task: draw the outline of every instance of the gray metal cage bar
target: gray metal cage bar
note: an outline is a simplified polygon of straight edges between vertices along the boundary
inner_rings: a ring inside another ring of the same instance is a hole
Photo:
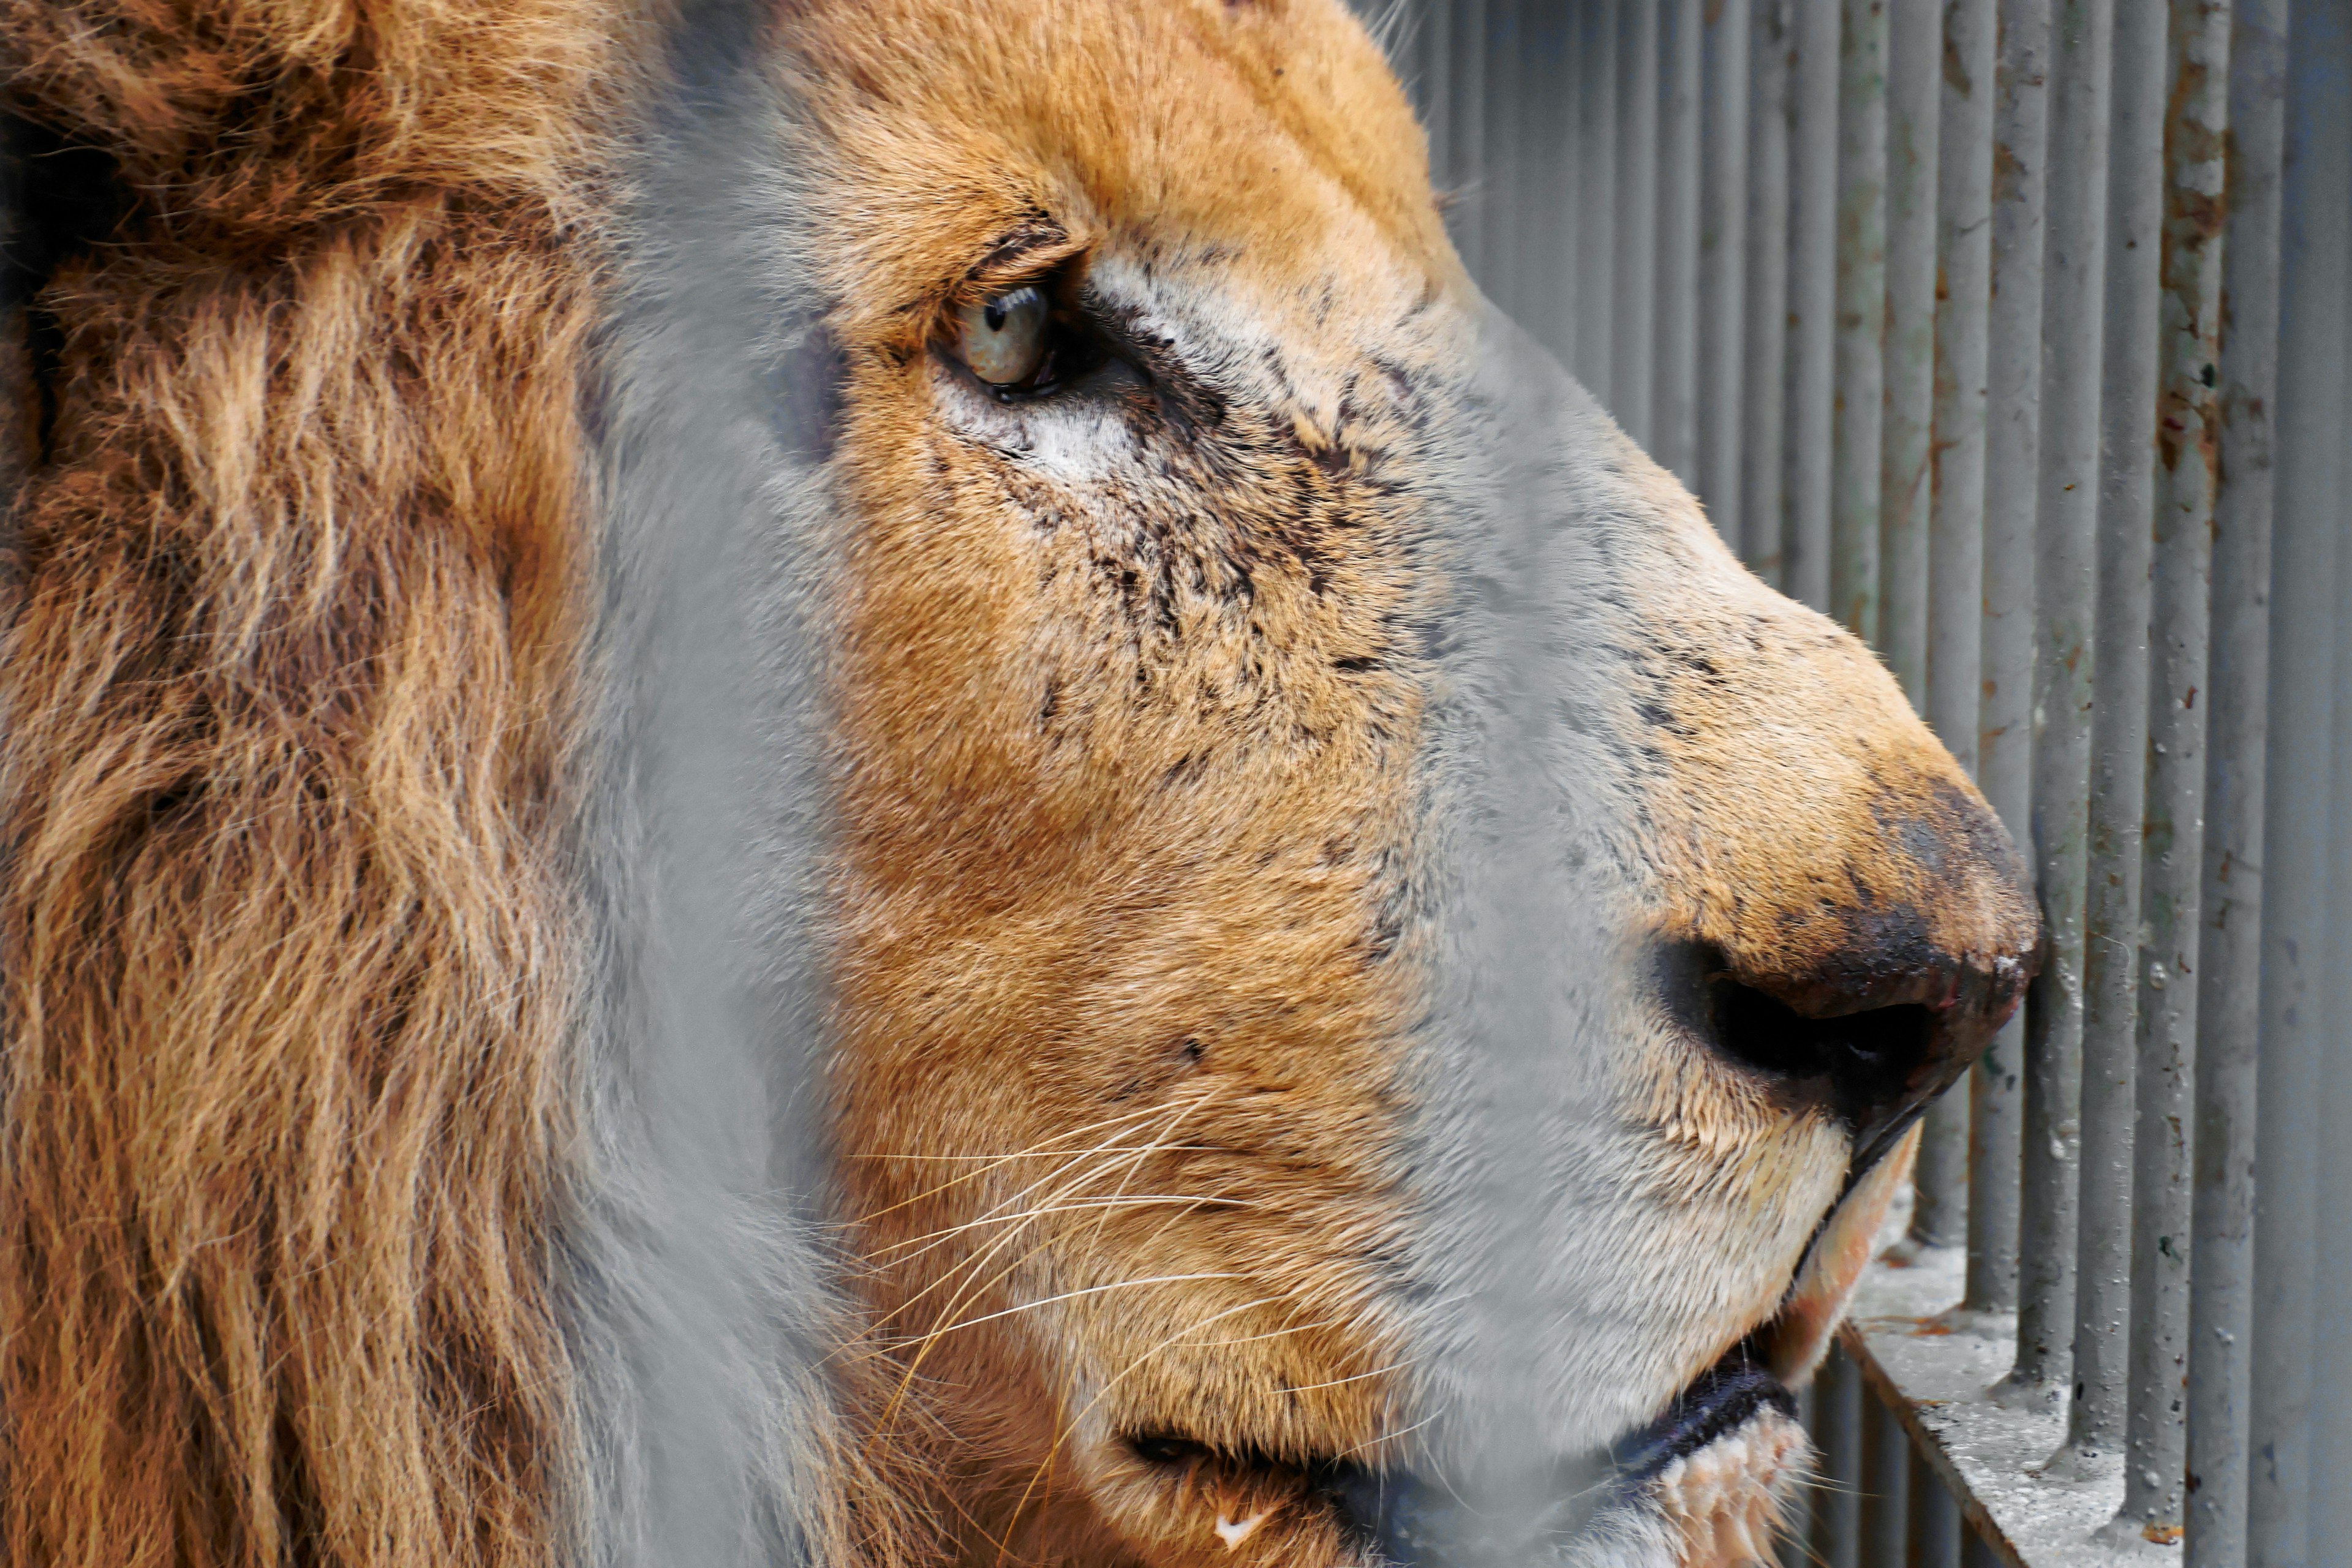
[[[1992,0],[1956,0],[1898,24],[1897,44],[1926,58],[1929,89],[1937,94],[1936,187],[1929,205],[1935,247],[1927,279],[1932,318],[1930,403],[1920,450],[1927,473],[1927,547],[1920,586],[1924,593],[1925,714],[1964,768],[1982,783],[1979,730],[1985,702],[1987,381],[1990,285],[1993,59],[1996,31]],[[1913,1234],[1927,1245],[1963,1245],[1968,1236],[1975,1088],[1947,1096],[1929,1110],[1920,1153]]]
[[[2320,1568],[2351,1538],[2352,1340],[2326,1310],[2352,1290],[2352,0],[1404,0],[1400,40],[1466,261],[1653,453],[1694,486],[1727,541],[1759,574],[1865,634],[2017,836],[2035,870],[2052,939],[2027,1010],[1927,1121],[1906,1239],[1870,1275],[1838,1349],[1801,1399],[1822,1458],[1802,1539],[1786,1555],[1833,1565],[2147,1562]]]
[[[1747,561],[1764,581],[1778,588],[1786,584],[1786,416],[1782,395],[1788,361],[1790,234],[1790,59],[1793,43],[1790,0],[1752,0],[1748,184],[1745,214],[1740,427],[1731,437],[1741,442],[1737,535]]]
[[[1814,0],[1790,0],[1791,47],[1788,73],[1790,177],[1786,385],[1781,587],[1798,600],[1825,612],[1831,605],[1832,431],[1837,254],[1839,17],[1835,7]]]
[[[1659,174],[1656,266],[1658,283],[1654,341],[1650,453],[1686,485],[1696,484],[1696,404],[1702,187],[1700,91],[1704,0],[1662,0],[1658,52]]]
[[[2328,1158],[2343,1101],[2332,1092],[2344,1075],[2343,1018],[2329,1008],[2330,831],[2346,831],[2321,783],[2351,718],[2343,687],[2316,674],[2341,666],[2342,556],[2352,552],[2346,524],[2347,355],[2352,355],[2351,213],[2344,198],[2352,172],[2352,6],[2297,2],[2287,8],[2279,207],[2279,296],[2273,469],[2272,631],[2259,1044],[2263,1191],[2257,1226],[2254,1290],[2264,1305],[2254,1336],[2248,1447],[2263,1457],[2248,1478],[2263,1506],[2246,1510],[2258,1562],[2300,1568],[2326,1562],[2352,1520],[2337,1474],[2352,1453],[2331,1405],[2352,1392],[2339,1334],[2319,1335],[2327,1292],[2347,1283],[2324,1256],[2347,1245],[2341,1166]],[[2238,1264],[2228,1205],[2200,1198],[2192,1296],[2192,1345],[2242,1321],[2243,1288],[2221,1291],[2206,1254]],[[2233,1389],[2191,1388],[2191,1466],[2235,1467]],[[2231,1521],[2199,1489],[2189,1515],[2190,1542],[2203,1563],[2222,1563]],[[2199,1174],[2233,1175],[2206,1142],[2207,1079],[2219,1079],[2223,1056],[2210,1022],[2200,1038]],[[2229,1039],[2226,1064],[2242,1079],[2251,1042],[2241,1033]]]
[[[2043,965],[2028,999],[2020,1238],[2018,1347],[2012,1382],[2021,1398],[2063,1386],[2072,1330],[2078,1184],[2090,728],[2093,679],[2098,437],[2112,11],[2098,0],[2060,0],[2054,9],[2043,270],[2043,345],[2035,590],[2038,633],[2035,672],[2032,849],[2048,930]]]
[[[1746,283],[1751,16],[1749,0],[1692,6],[1700,22],[1698,104],[1700,130],[1699,268],[1700,298],[1696,326],[1693,464],[1696,488],[1708,497],[1709,514],[1732,550],[1745,553],[1742,507],[1746,489],[1740,471],[1746,334]]]
[[[1992,220],[1987,311],[1984,549],[1978,762],[1979,785],[2019,844],[2031,842],[2036,615],[2034,581],[2040,438],[2041,353],[2050,56],[2050,0],[1999,0],[1994,50]],[[2017,1308],[2025,1024],[2021,1016],[2006,1026],[1970,1074],[1970,1172],[1966,1300],[1978,1312],[2011,1312]]]
[[[2095,1467],[2119,1450],[2125,1425],[2137,984],[2142,828],[2145,805],[2153,432],[2156,425],[2158,242],[2163,210],[2162,140],[2167,26],[2162,6],[2127,5],[2117,8],[2112,45],[2107,231],[2102,304],[2099,470],[2083,966],[2084,995],[2079,1178],[2067,1463]]]
[[[1654,345],[1652,323],[1657,314],[1658,108],[1658,21],[1662,0],[1625,0],[1616,8],[1618,203],[1614,226],[1616,300],[1610,405],[1627,433],[1647,447],[1653,438]]]
[[[2122,1519],[2143,1535],[2181,1528],[2186,1446],[2179,1409],[2187,1363],[2188,1251],[2176,1238],[2191,1232],[2189,1152],[2200,931],[2206,717],[2212,711],[2208,656],[2214,498],[2220,477],[2221,239],[2217,201],[2227,187],[2229,11],[2210,0],[2174,0],[2162,154],[2163,230],[2147,706],[2142,896],[2138,942],[2128,1346],[2127,1459]]]

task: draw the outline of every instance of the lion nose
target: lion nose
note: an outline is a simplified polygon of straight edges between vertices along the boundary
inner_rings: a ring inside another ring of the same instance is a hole
[[[1871,827],[1839,843],[1843,862],[1834,877],[1813,877],[1805,896],[1794,896],[1793,873],[1777,852],[1751,865],[1778,885],[1779,898],[1740,898],[1735,918],[1717,925],[1697,952],[1708,1024],[1717,1047],[1801,1099],[1827,1109],[1850,1130],[1855,1176],[1887,1152],[1928,1103],[1962,1076],[2015,1010],[2038,964],[2042,925],[2017,852],[1973,789],[1911,775],[1905,787],[1883,787],[1856,818]]]
[[[2019,1005],[2035,968],[2032,946],[1948,947],[1937,940],[1930,921],[1895,910],[1850,910],[1845,939],[1797,972],[1740,962],[1738,952],[1722,955],[1707,975],[1707,1008],[1717,1045],[1733,1056],[1831,1109],[1853,1134],[1853,1175],[1859,1175],[1891,1149],[1935,1097],[1959,1079]],[[2014,881],[2005,864],[2000,881]]]
[[[1840,970],[1791,985],[1746,984],[1729,970],[1712,976],[1709,998],[1714,1029],[1721,1047],[1738,1059],[1808,1091],[1832,1109],[1852,1132],[1856,1175],[1881,1158],[1931,1100],[1958,1079],[1979,1057],[2020,1000],[2031,971],[2022,956],[1999,955],[1983,964],[1960,961],[1927,964],[1896,981],[1875,975],[1856,985]]]

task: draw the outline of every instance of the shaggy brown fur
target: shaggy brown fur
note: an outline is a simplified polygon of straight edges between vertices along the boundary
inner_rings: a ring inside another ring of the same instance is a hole
[[[610,16],[581,0],[7,1],[7,110],[110,155],[134,204],[124,228],[50,280],[39,302],[63,332],[51,448],[16,500],[0,703],[6,1140],[0,1151],[0,1401],[9,1423],[0,1484],[0,1556],[18,1564],[541,1563],[551,1560],[569,1424],[562,1350],[545,1295],[542,1247],[562,1131],[559,1050],[575,1015],[573,920],[554,868],[583,574],[578,395],[595,273],[593,102]]]

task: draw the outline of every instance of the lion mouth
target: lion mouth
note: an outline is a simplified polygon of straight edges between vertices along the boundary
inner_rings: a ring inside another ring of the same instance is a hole
[[[1790,1391],[1762,1363],[1758,1346],[1743,1341],[1678,1394],[1658,1417],[1610,1446],[1601,1486],[1594,1487],[1590,1464],[1559,1464],[1553,1505],[1536,1524],[1547,1535],[1613,1504],[1628,1503],[1664,1476],[1675,1464],[1747,1427],[1769,1411],[1794,1422],[1798,1406]],[[1465,1523],[1465,1505],[1455,1489],[1407,1471],[1381,1471],[1340,1464],[1325,1468],[1316,1479],[1356,1535],[1397,1568],[1435,1568],[1455,1554]]]
[[[1654,1478],[1675,1460],[1693,1454],[1741,1427],[1769,1407],[1793,1420],[1798,1411],[1793,1394],[1762,1363],[1755,1345],[1744,1341],[1679,1393],[1663,1415],[1612,1446],[1612,1458],[1620,1485],[1637,1485]]]
[[[1409,1470],[1372,1468],[1351,1460],[1286,1461],[1255,1452],[1227,1452],[1186,1438],[1158,1435],[1129,1440],[1137,1456],[1154,1465],[1217,1469],[1237,1489],[1290,1494],[1329,1508],[1369,1560],[1401,1568],[1435,1568],[1457,1555],[1465,1540],[1483,1533],[1486,1527],[1454,1485]],[[1678,1394],[1657,1418],[1610,1445],[1596,1488],[1591,1463],[1563,1460],[1544,1489],[1551,1502],[1536,1524],[1546,1535],[1575,1529],[1576,1522],[1604,1508],[1631,1501],[1666,1475],[1673,1466],[1773,1413],[1793,1423],[1798,1406],[1790,1390],[1764,1365],[1760,1346],[1744,1340]]]

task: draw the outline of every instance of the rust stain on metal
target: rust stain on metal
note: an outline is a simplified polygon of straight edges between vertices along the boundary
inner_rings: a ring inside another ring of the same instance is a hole
[[[2216,387],[2221,308],[2219,287],[2221,237],[2228,218],[2226,96],[2215,71],[2226,62],[2203,59],[2192,47],[2177,50],[2163,123],[2165,181],[2160,267],[2165,328],[2173,338],[2159,395],[2157,446],[2164,468],[2178,474],[2184,458],[2192,453],[2204,477],[2202,489],[2209,504],[2218,469],[2221,408]],[[2194,0],[2176,6],[2176,37],[2193,37],[2225,9],[2215,0]]]

